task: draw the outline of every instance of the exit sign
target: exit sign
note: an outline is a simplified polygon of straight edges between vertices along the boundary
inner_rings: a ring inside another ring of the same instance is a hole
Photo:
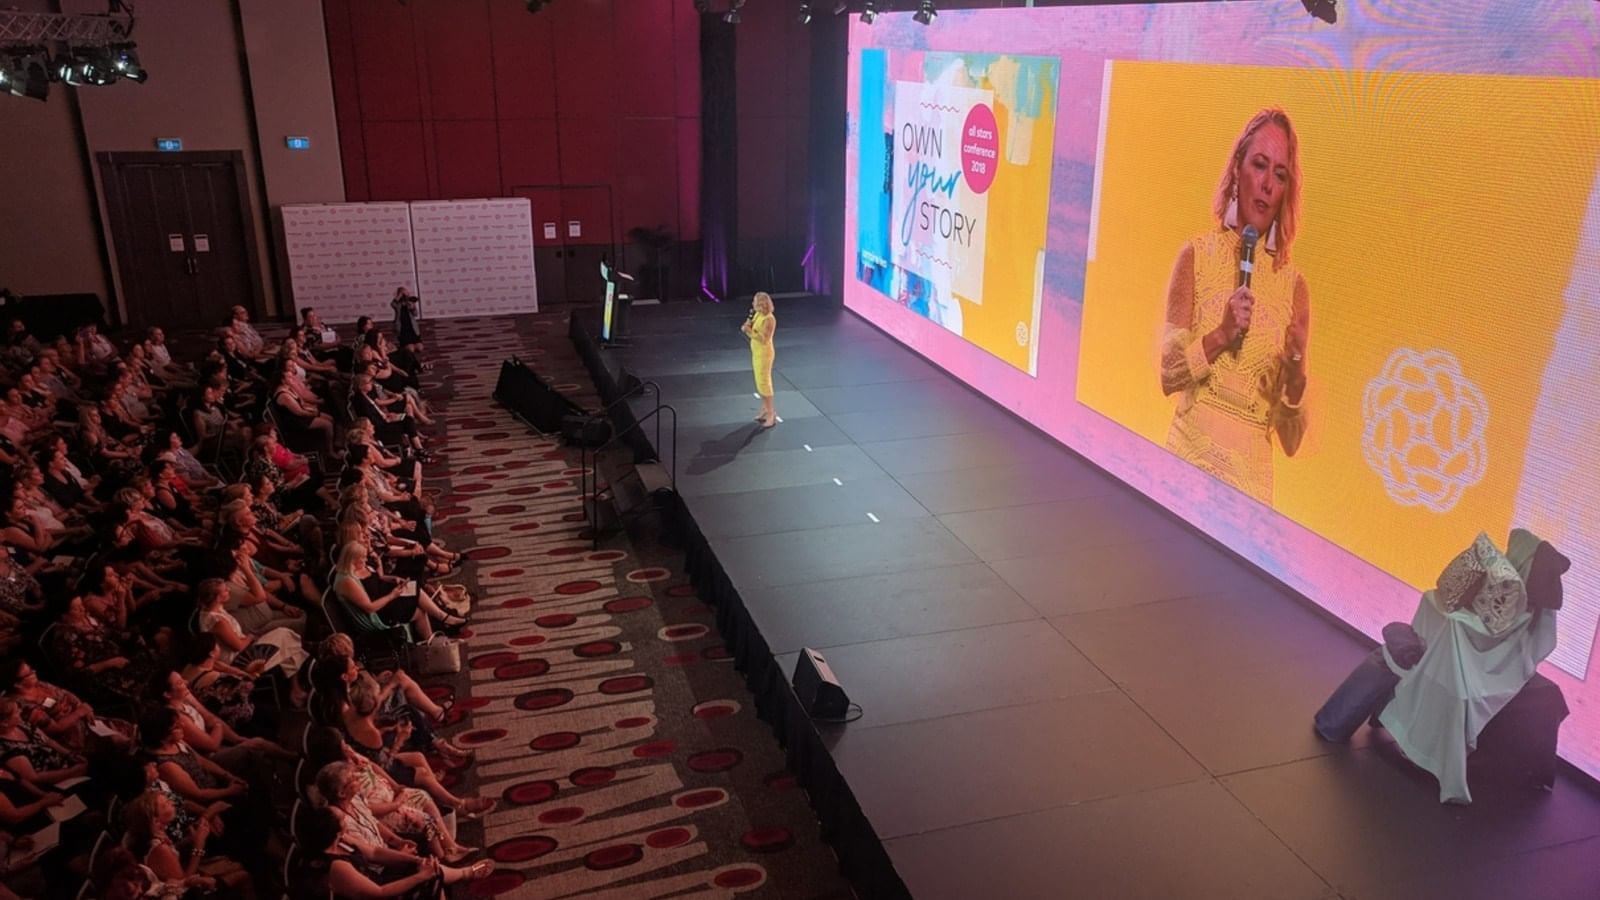
[[[155,145],[158,151],[169,152],[182,151],[182,138],[158,138],[155,139]]]
[[[285,138],[287,149],[299,151],[305,151],[311,149],[311,138],[304,136],[289,136]]]

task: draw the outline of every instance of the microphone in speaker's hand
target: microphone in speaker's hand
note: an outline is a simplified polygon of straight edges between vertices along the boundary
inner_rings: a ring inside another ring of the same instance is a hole
[[[1253,269],[1253,258],[1256,245],[1259,239],[1259,234],[1253,226],[1247,224],[1241,233],[1240,282],[1240,286],[1250,287]]]
[[[1239,286],[1247,288],[1251,286],[1254,252],[1259,239],[1259,233],[1252,225],[1246,224],[1242,230],[1239,269]],[[1248,331],[1248,326],[1241,329],[1229,347],[1236,356]]]

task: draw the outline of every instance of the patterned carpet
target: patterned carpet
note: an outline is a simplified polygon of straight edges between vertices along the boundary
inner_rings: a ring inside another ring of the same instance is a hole
[[[436,364],[429,393],[442,419],[444,464],[429,471],[425,488],[440,491],[435,530],[453,549],[471,549],[463,576],[476,597],[462,674],[433,681],[435,695],[454,698],[461,721],[450,732],[477,752],[477,763],[457,776],[464,790],[500,798],[500,806],[481,823],[463,823],[461,840],[484,847],[498,866],[494,876],[457,888],[458,897],[723,897],[847,898],[851,896],[769,729],[755,717],[749,693],[714,628],[712,613],[682,575],[682,558],[646,539],[613,538],[595,552],[583,529],[577,455],[529,430],[490,399],[501,360],[515,353],[582,405],[599,405],[566,336],[564,314],[431,322],[427,354]]]

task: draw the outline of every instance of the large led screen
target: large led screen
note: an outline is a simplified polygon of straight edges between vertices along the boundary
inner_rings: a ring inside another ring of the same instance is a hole
[[[1312,20],[1298,0],[945,12],[930,29],[901,14],[851,26],[846,305],[1369,635],[1410,616],[1443,567],[1482,531],[1503,548],[1512,527],[1529,528],[1571,557],[1557,647],[1541,670],[1563,687],[1573,714],[1562,728],[1562,755],[1600,776],[1600,667],[1593,662],[1600,617],[1600,337],[1600,6],[1589,0],[1461,0],[1448,4],[1341,3],[1338,25]],[[993,107],[999,161],[1026,160],[1026,171],[1000,168],[975,219],[998,221],[974,273],[952,272],[937,284],[910,266],[893,221],[918,183],[908,153],[964,142],[954,123],[914,124],[927,90],[947,91],[933,102],[962,111]],[[995,208],[1007,179],[1030,192]]]

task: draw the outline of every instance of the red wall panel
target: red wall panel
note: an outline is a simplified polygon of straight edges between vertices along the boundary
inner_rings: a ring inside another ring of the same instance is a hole
[[[455,0],[449,3],[415,3],[417,31],[425,52],[428,93],[433,119],[495,119],[495,82],[489,17],[483,0]]]
[[[616,50],[611,0],[567,0],[552,5],[540,15],[549,15],[552,19],[557,113],[561,117],[615,115],[617,108]]]
[[[624,14],[617,16],[615,23],[615,68],[619,86],[618,109],[623,116],[652,116],[669,117],[674,115],[676,103],[674,71],[675,57],[673,44],[664,38],[673,34],[673,7],[682,5],[673,0],[627,0]]]
[[[622,124],[614,117],[598,118],[561,118],[557,123],[560,160],[561,183],[567,185],[584,185],[611,184],[616,170],[616,157]]]
[[[407,200],[430,197],[429,176],[424,150],[424,133],[421,121],[401,122],[367,121],[363,128],[369,195],[367,199],[372,201]]]
[[[339,139],[341,160],[347,201],[362,202],[369,200],[366,151],[363,131],[359,124],[339,122]]]
[[[677,151],[675,119],[628,120],[624,125],[628,132],[626,139],[620,142],[616,200],[619,233],[625,237],[629,229],[636,227],[663,227],[677,235],[677,186],[679,161]]]
[[[552,118],[556,115],[555,93],[552,89],[556,72],[552,39],[552,17],[548,15],[528,15],[521,0],[491,0],[489,8],[497,115],[504,119],[531,118]]]
[[[548,186],[561,184],[556,121],[552,119],[524,119],[520,120],[500,120],[498,131],[502,185],[505,193],[509,195],[519,186]]]
[[[700,71],[701,64],[700,47],[700,16],[691,8],[680,3],[673,6],[674,15],[673,19],[674,75],[676,87],[676,114],[681,117],[700,118],[702,97]]]
[[[462,199],[504,196],[500,174],[499,150],[496,121],[490,119],[471,121],[434,121],[434,161],[437,173],[438,197],[442,199]]]
[[[355,67],[354,38],[350,20],[349,0],[324,0],[325,33],[330,49],[329,53],[336,118],[340,121],[359,121],[361,114]]]
[[[389,0],[349,0],[350,19],[353,36],[353,59],[362,118],[366,120],[418,120],[422,114],[418,67],[411,8]]]
[[[536,224],[558,217],[564,243],[568,218],[584,221],[583,243],[624,242],[627,228],[664,226],[680,240],[700,239],[700,17],[686,0],[561,0],[532,15],[519,0],[323,0],[347,194],[349,200],[416,200],[535,194],[569,209],[545,209]],[[750,204],[769,217],[783,216],[786,152],[777,144],[784,106],[755,104],[772,143],[752,172],[763,185]],[[778,98],[805,88],[780,85],[790,68],[783,45],[798,35],[787,3],[770,13],[760,48],[741,52],[774,57],[753,67],[771,85],[750,87],[754,95]]]

